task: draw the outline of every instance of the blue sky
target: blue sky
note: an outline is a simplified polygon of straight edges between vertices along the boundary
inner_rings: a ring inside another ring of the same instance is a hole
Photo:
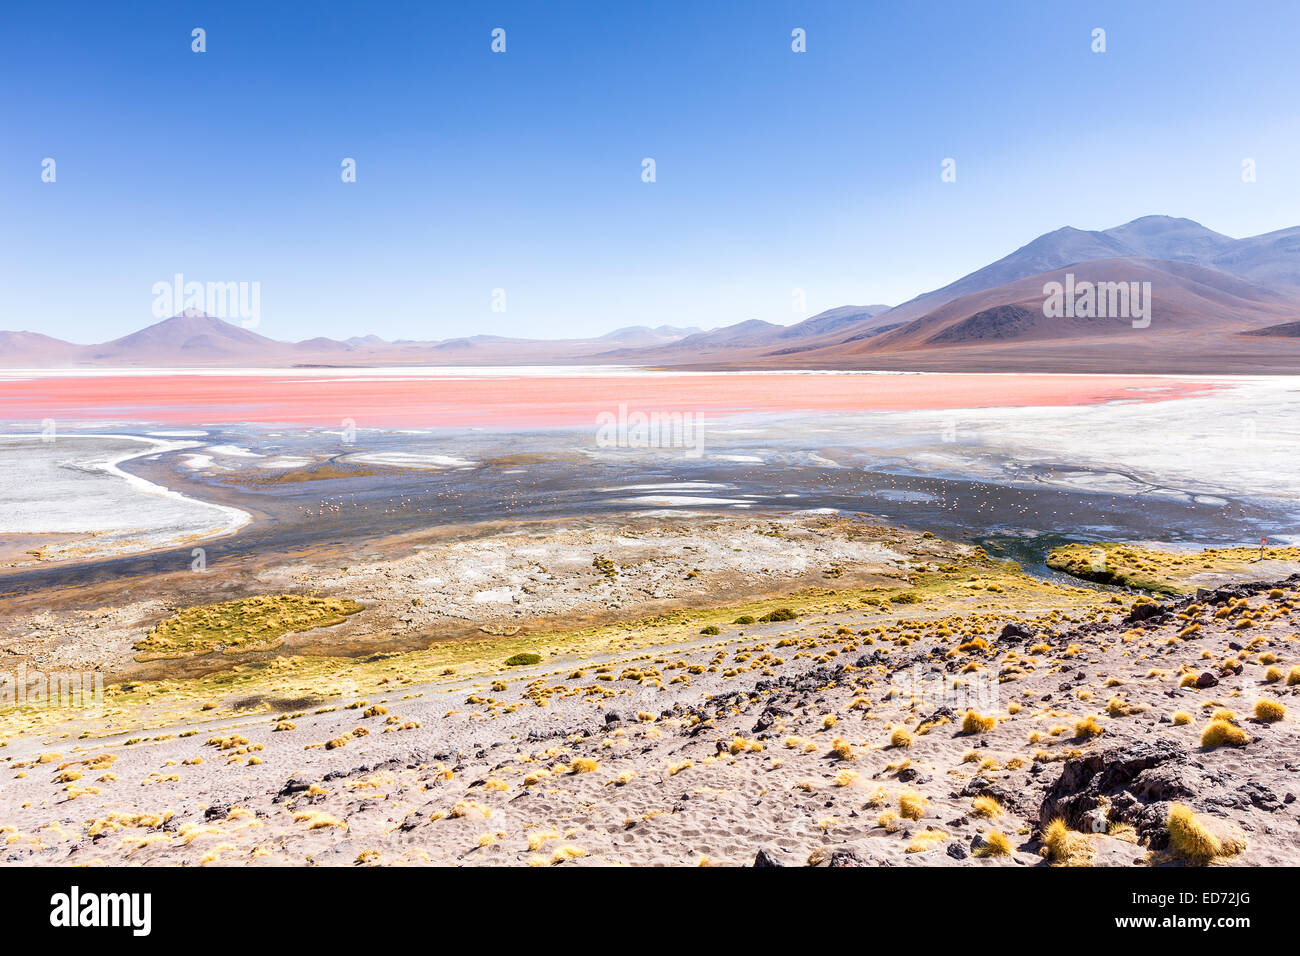
[[[261,333],[283,339],[375,333],[391,338],[438,338],[479,333],[550,337],[592,335],[633,324],[723,325],[755,317],[785,324],[842,303],[899,302],[956,278],[1063,224],[1102,229],[1151,212],[1190,217],[1235,237],[1300,224],[1300,100],[1295,63],[1300,4],[1120,2],[901,3],[736,1],[462,3],[310,3],[4,4],[0,26],[0,328],[26,328],[81,342],[106,340],[151,323],[152,285],[180,271],[188,280],[261,282]],[[340,182],[342,158],[357,160],[357,183]],[[191,28],[207,30],[207,53],[191,52]],[[1090,51],[1092,28],[1106,28],[1107,52]],[[1258,182],[1240,181],[1244,157],[1257,160]],[[490,52],[494,27],[506,29],[507,53]],[[957,182],[940,182],[940,162],[956,159]],[[807,53],[791,52],[793,28],[807,30]],[[641,182],[642,158],[655,158],[657,182]],[[57,182],[41,182],[43,158],[56,160]],[[496,288],[506,290],[506,312],[491,311]],[[793,289],[805,289],[807,309],[794,312]]]

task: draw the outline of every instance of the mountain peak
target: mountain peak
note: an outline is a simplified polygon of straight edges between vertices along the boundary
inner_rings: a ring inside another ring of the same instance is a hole
[[[188,309],[138,331],[104,344],[96,353],[96,357],[126,357],[163,355],[158,350],[185,350],[194,354],[205,352],[229,356],[237,352],[248,352],[250,357],[265,347],[279,344],[254,332],[196,309]]]
[[[1237,241],[1207,228],[1194,220],[1160,215],[1148,215],[1106,230],[1099,234],[1123,244],[1135,255],[1179,261],[1204,262],[1228,250]]]
[[[1193,226],[1197,228],[1206,228],[1198,222],[1185,217],[1176,217],[1163,214],[1149,214],[1137,218],[1106,231],[1113,231],[1113,229],[1123,229],[1134,226],[1140,225],[1151,227]]]

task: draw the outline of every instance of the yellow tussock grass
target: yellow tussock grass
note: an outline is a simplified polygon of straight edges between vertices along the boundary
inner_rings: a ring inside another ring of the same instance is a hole
[[[899,813],[903,818],[911,820],[918,820],[922,818],[928,805],[928,801],[921,794],[909,789],[903,791],[899,797]]]
[[[905,849],[906,854],[924,852],[948,840],[950,835],[945,832],[934,830],[927,830],[916,834]]]
[[[838,787],[844,787],[853,785],[859,779],[859,774],[855,771],[847,769],[840,769],[834,777],[834,785]]]
[[[1283,720],[1286,715],[1286,707],[1279,702],[1267,699],[1261,699],[1256,702],[1254,709],[1254,715],[1259,721],[1272,722]]]
[[[1213,748],[1221,746],[1243,746],[1250,742],[1250,737],[1245,731],[1225,720],[1212,720],[1202,733],[1201,741],[1202,747]]]
[[[1101,735],[1105,732],[1105,728],[1100,725],[1095,717],[1091,716],[1075,722],[1073,735],[1077,738],[1089,739],[1097,737]]]
[[[1189,862],[1204,864],[1218,857],[1235,855],[1245,848],[1245,839],[1221,839],[1205,825],[1189,807],[1176,803],[1171,806],[1167,820],[1171,851]]]
[[[294,822],[304,822],[308,824],[308,829],[313,830],[333,827],[337,827],[347,830],[347,823],[325,813],[317,811],[298,811],[293,814]]]
[[[978,858],[1007,856],[1012,852],[1011,842],[1007,836],[1000,831],[992,830],[984,837],[985,843],[973,851],[973,856]]]
[[[1093,853],[1092,846],[1085,835],[1070,831],[1063,819],[1057,818],[1050,822],[1044,831],[1042,840],[1043,844],[1042,854],[1056,866],[1090,866]]]
[[[535,852],[541,849],[547,841],[560,839],[561,833],[554,831],[546,831],[529,834],[527,843],[529,850]]]

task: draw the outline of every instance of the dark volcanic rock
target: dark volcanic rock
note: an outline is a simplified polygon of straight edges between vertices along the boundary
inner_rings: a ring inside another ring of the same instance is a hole
[[[290,778],[277,794],[277,798],[283,798],[307,791],[310,786],[310,782],[295,778]]]
[[[959,792],[962,797],[991,796],[1005,807],[1020,815],[1032,816],[1032,804],[1026,802],[1028,794],[1021,788],[993,782],[984,777],[976,776]]]
[[[764,849],[759,849],[756,855],[753,865],[755,868],[768,867],[783,867],[784,865],[776,859]]]
[[[753,733],[760,733],[769,729],[779,717],[788,717],[792,716],[791,712],[770,702],[761,713],[752,730]]]
[[[1088,753],[1066,761],[1060,776],[1044,796],[1039,813],[1040,826],[1059,816],[1073,829],[1088,829],[1084,815],[1108,803],[1110,819],[1133,824],[1153,848],[1158,848],[1167,837],[1164,825],[1169,802],[1191,796],[1196,790],[1189,778],[1197,772],[1188,763],[1188,751],[1170,741],[1159,739],[1152,742]]]
[[[1034,634],[1030,629],[1018,623],[1013,622],[1005,625],[997,638],[999,642],[1015,643],[1033,638]]]
[[[1133,606],[1125,621],[1129,623],[1137,623],[1163,614],[1166,610],[1161,605],[1154,603],[1140,603]]]
[[[829,867],[863,867],[867,865],[853,850],[841,847],[832,851],[828,864]]]
[[[1246,809],[1253,807],[1269,812],[1275,812],[1281,808],[1282,803],[1274,792],[1261,784],[1250,782],[1238,787],[1235,791],[1207,798],[1206,803],[1227,808]]]

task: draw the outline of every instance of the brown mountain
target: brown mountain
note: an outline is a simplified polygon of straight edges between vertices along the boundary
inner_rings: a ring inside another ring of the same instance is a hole
[[[100,345],[86,347],[86,358],[92,363],[140,365],[144,364],[165,365],[207,364],[211,363],[262,364],[269,358],[285,355],[290,346],[195,310],[186,311],[136,332]]]
[[[1106,231],[1090,232],[1067,227],[1041,236],[1000,260],[935,291],[826,334],[813,334],[786,348],[751,348],[733,355],[727,367],[825,367],[929,370],[1247,372],[1300,372],[1300,348],[1279,339],[1295,338],[1289,324],[1300,316],[1300,227],[1239,240],[1216,233],[1190,220],[1151,215]],[[1135,330],[1130,320],[1053,317],[1044,312],[1045,283],[1064,282],[1067,272],[1082,282],[1151,282],[1153,305],[1151,326]]]
[[[607,361],[635,364],[677,365],[705,361],[751,359],[770,354],[793,354],[807,349],[806,341],[819,342],[828,338],[835,338],[841,330],[854,328],[891,308],[885,304],[864,306],[845,306],[823,312],[790,326],[783,326],[759,320],[749,320],[706,332],[699,332],[655,348],[623,349],[599,353],[595,358]]]
[[[899,327],[930,314],[949,302],[1082,262],[1120,258],[1162,260],[1195,264],[1236,276],[1286,296],[1300,296],[1300,227],[1238,240],[1215,232],[1190,219],[1147,215],[1120,226],[1100,231],[1086,231],[1067,226],[1042,235],[1006,256],[943,287],[876,314],[837,337],[823,337],[819,342],[806,342],[804,347],[847,343],[851,340],[875,338],[885,326]]]
[[[1243,333],[1247,335],[1289,338],[1300,338],[1300,321],[1296,321],[1247,331]]]
[[[32,332],[0,332],[0,366],[29,368],[70,366],[141,367],[226,367],[309,366],[553,364],[582,362],[622,344],[651,349],[700,332],[696,329],[667,326],[622,328],[599,338],[565,340],[536,340],[483,335],[440,341],[414,342],[388,342],[374,335],[340,341],[323,336],[296,342],[282,342],[195,310],[188,310],[130,334],[99,345],[77,345]]]
[[[840,368],[1083,371],[1300,372],[1300,226],[1237,240],[1186,219],[1149,215],[1109,230],[1089,231],[1066,227],[1042,235],[994,263],[898,306],[843,306],[787,327],[754,319],[711,330],[633,327],[586,339],[538,340],[482,335],[439,341],[386,341],[372,334],[339,341],[323,337],[288,344],[196,312],[186,312],[100,346],[78,346],[34,333],[0,333],[0,366],[38,367],[59,365],[160,366],[627,364],[705,368]],[[1044,307],[1046,283],[1065,283],[1070,275],[1078,282],[1151,284],[1151,325],[1135,329],[1131,319],[1057,315]]]
[[[83,347],[39,333],[27,331],[0,331],[0,367],[58,367],[75,364],[79,358]]]
[[[854,336],[793,355],[768,354],[765,359],[775,365],[946,370],[1055,371],[1300,371],[1300,345],[1270,346],[1241,333],[1285,335],[1285,325],[1300,318],[1300,300],[1219,270],[1183,261],[1118,257],[1078,263],[956,298],[898,327],[869,336]],[[1149,325],[1134,327],[1134,311],[1122,316],[1069,315],[1045,307],[1049,282],[1065,286],[1068,280],[1078,289],[1084,284],[1118,283],[1150,290]]]

